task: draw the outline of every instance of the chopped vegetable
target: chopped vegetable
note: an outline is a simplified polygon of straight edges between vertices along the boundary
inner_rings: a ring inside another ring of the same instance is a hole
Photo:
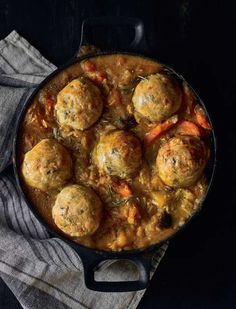
[[[134,198],[132,197],[127,197],[129,198],[125,198],[117,200],[113,200],[109,206],[110,207],[114,208],[123,206],[130,202],[134,200]]]
[[[103,82],[107,81],[106,80],[106,77],[104,73],[96,71],[94,72],[90,72],[89,74],[89,78],[92,79],[95,84],[100,87],[101,85],[106,88],[109,86]],[[104,90],[107,91],[107,89]],[[109,92],[109,89],[108,90]]]
[[[167,206],[170,201],[170,194],[167,194],[166,192],[159,190],[157,191],[152,191],[151,195],[152,199],[152,204],[159,208],[163,208]]]
[[[83,63],[83,68],[85,72],[94,72],[96,71],[96,67],[94,63],[92,61],[88,60],[84,62]]]
[[[93,81],[99,85],[106,79],[106,75],[102,72],[98,71],[97,70],[96,66],[92,61],[88,60],[82,63],[82,67],[86,74],[87,72],[89,76]]]
[[[105,79],[106,78],[105,74],[101,72],[97,72],[96,74],[96,78],[95,78],[97,82],[102,83]]]
[[[141,218],[141,214],[140,213],[139,208],[136,203],[133,203],[129,201],[129,202],[122,206],[119,210],[119,216],[122,220],[126,220],[128,223],[129,224],[133,225],[134,224],[138,221],[137,220]]]
[[[47,104],[50,108],[54,107],[55,103],[55,101],[51,98],[47,98]]]
[[[204,129],[211,130],[211,126],[207,119],[207,117],[203,108],[198,104],[197,104],[194,109],[195,115],[196,115],[196,119],[200,126],[204,128]]]
[[[128,211],[127,222],[130,224],[135,224],[136,221],[141,218],[141,216],[138,208],[136,204],[134,203],[130,205],[129,206]]]
[[[178,133],[182,135],[190,135],[200,137],[201,135],[201,133],[199,127],[194,123],[190,121],[183,120],[177,125],[177,129],[176,133]]]
[[[148,132],[145,136],[144,138],[144,142],[146,145],[150,145],[152,143],[162,134],[168,130],[176,124],[178,120],[178,115],[174,115],[162,123],[159,124]]]
[[[113,190],[117,193],[122,197],[124,198],[124,199],[120,201],[125,203],[117,205],[120,206],[125,204],[125,205],[122,211],[124,216],[129,224],[135,224],[136,221],[141,218],[140,212],[138,207],[136,203],[136,199],[133,195],[132,190],[127,182],[123,180],[115,180],[117,181],[113,181]]]
[[[125,198],[130,197],[133,195],[132,190],[127,182],[123,180],[118,180],[118,179],[112,182],[114,183],[112,184],[114,191],[120,195],[121,196]]]

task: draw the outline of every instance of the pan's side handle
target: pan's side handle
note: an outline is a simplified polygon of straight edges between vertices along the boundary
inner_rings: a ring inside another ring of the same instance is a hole
[[[137,52],[146,53],[148,52],[148,48],[145,35],[144,25],[141,19],[137,18],[126,17],[110,16],[105,16],[103,17],[97,17],[85,19],[82,23],[81,32],[80,47],[85,45],[89,45],[94,44],[94,39],[92,35],[92,30],[98,27],[105,27],[111,31],[113,28],[114,30],[118,27],[124,26],[129,27],[134,30],[134,37],[128,45],[117,49],[132,52]],[[116,42],[116,37],[112,37],[108,39],[112,42]],[[102,48],[104,46],[99,46]],[[121,35],[125,35],[125,33]],[[112,47],[108,48],[112,49]]]
[[[122,260],[127,260],[134,263],[136,265],[139,275],[138,280],[132,281],[96,281],[94,277],[96,269],[97,269],[100,263],[105,261],[121,259],[121,258],[115,255],[111,257],[110,255],[106,256],[95,253],[88,254],[85,250],[77,250],[78,254],[79,254],[83,264],[84,272],[84,281],[87,288],[92,290],[104,292],[123,292],[136,291],[144,289],[148,287],[150,275],[151,266],[152,254],[148,253],[135,254],[128,254],[122,257]]]

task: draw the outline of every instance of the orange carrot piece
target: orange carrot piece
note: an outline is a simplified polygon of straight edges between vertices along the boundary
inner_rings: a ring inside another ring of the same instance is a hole
[[[199,125],[205,129],[210,130],[211,130],[211,126],[208,120],[204,110],[199,104],[197,104],[194,109],[195,115],[196,115],[196,119]]]
[[[199,127],[194,123],[190,121],[182,120],[177,126],[177,130],[176,132],[183,135],[189,135],[201,137],[201,133]]]
[[[132,204],[126,204],[122,206],[119,210],[118,216],[122,219],[127,221],[128,223],[132,225],[136,223],[141,217],[141,214],[139,208],[135,203],[130,203]]]
[[[115,180],[117,181],[113,181],[113,185],[112,186],[115,192],[119,194],[122,197],[131,197],[133,195],[132,190],[127,182],[123,180]]]
[[[178,115],[174,115],[162,123],[159,124],[148,132],[145,136],[144,139],[144,143],[147,145],[151,144],[157,138],[162,134],[172,127],[177,123],[178,119]]]
[[[96,67],[94,63],[89,60],[85,61],[83,64],[83,68],[85,72],[94,72],[96,71]]]
[[[131,224],[135,224],[135,222],[141,218],[141,214],[140,213],[139,208],[136,203],[132,203],[128,205],[127,203],[122,209],[122,213],[125,218],[126,218],[128,223]],[[126,181],[122,180],[117,180],[113,181],[113,187],[114,191],[124,198],[128,198],[133,196],[133,194],[132,190],[130,186]]]
[[[99,84],[103,82],[106,77],[104,73],[97,71],[96,66],[92,61],[88,60],[84,62],[83,62],[82,66],[84,71],[89,74],[90,78],[91,78],[95,81],[93,82],[99,83]]]
[[[100,83],[102,83],[106,77],[105,74],[104,74],[101,72],[97,72],[96,75],[96,81]]]

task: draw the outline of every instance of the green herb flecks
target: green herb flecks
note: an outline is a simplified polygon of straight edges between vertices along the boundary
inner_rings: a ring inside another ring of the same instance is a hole
[[[137,198],[135,196],[131,196],[131,197],[126,198],[112,201],[110,205],[109,206],[109,207],[114,208],[123,206],[128,203],[133,203],[137,202]]]

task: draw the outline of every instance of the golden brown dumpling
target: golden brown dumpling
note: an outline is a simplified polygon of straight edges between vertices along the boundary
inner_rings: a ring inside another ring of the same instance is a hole
[[[58,93],[57,100],[55,107],[55,110],[58,123],[62,126],[67,126],[73,129],[85,130],[94,124],[98,119],[102,113],[103,105],[102,97],[99,89],[92,82],[87,79],[83,78],[77,78],[72,81]]]
[[[54,139],[44,139],[31,149],[31,150],[25,154],[22,166],[22,174],[24,179],[27,184],[31,186],[39,189],[45,191],[52,189],[58,188],[71,178],[72,172],[72,161],[69,153],[64,146],[63,146]]]
[[[120,176],[118,177],[124,178],[128,177],[136,173],[141,165],[142,159],[142,152],[141,145],[137,137],[133,133],[120,130],[115,130],[110,132],[106,135],[101,138],[95,150],[95,161],[98,165],[99,169],[111,175]]]
[[[157,73],[158,74],[151,75],[146,79],[139,82],[140,83],[136,86],[132,100],[134,105],[135,112],[135,116],[138,122],[140,118],[145,118],[152,122],[159,122],[169,117],[176,112],[179,108],[181,104],[181,100],[182,96],[181,91],[177,83],[173,78]]]
[[[206,165],[208,158],[208,151],[204,143],[198,138],[191,136],[184,136],[180,137],[174,137],[169,140],[163,145],[160,148],[157,156],[156,163],[159,175],[164,182],[168,185],[174,187],[182,187],[189,186],[195,183],[198,179],[202,173]]]
[[[70,185],[64,188],[58,195],[56,199],[55,204],[52,210],[53,219],[56,225],[65,233],[71,236],[80,237],[93,234],[97,229],[100,223],[102,212],[102,204],[99,198],[94,191],[90,188],[79,185]]]

